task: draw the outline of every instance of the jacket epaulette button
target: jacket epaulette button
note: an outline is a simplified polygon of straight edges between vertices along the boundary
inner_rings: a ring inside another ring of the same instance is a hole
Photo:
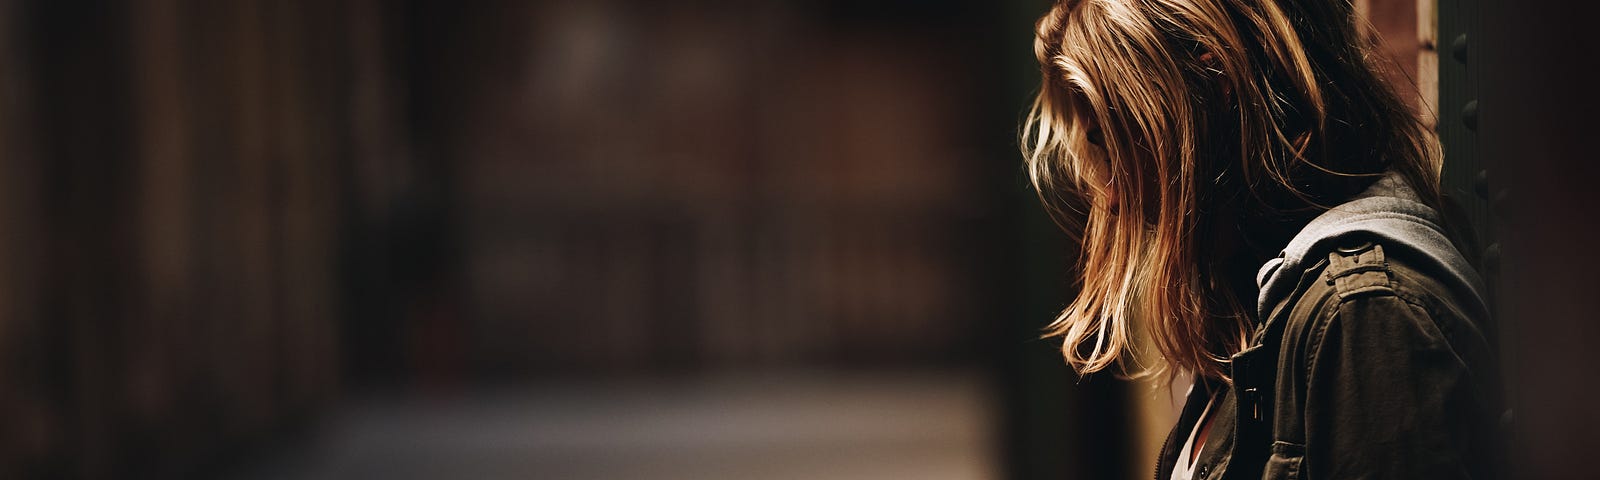
[[[1347,255],[1356,255],[1371,250],[1376,247],[1375,243],[1369,241],[1357,245],[1336,247],[1337,252]]]

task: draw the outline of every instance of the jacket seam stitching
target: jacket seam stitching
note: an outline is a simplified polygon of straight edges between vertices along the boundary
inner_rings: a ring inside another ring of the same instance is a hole
[[[1322,314],[1315,324],[1308,339],[1308,345],[1306,363],[1304,367],[1305,374],[1308,381],[1313,376],[1317,358],[1323,345],[1322,340],[1325,336],[1327,330],[1338,315],[1338,311],[1346,301],[1341,297],[1340,301],[1336,302],[1332,307]]]
[[[1335,292],[1334,296],[1337,300],[1319,315],[1307,340],[1308,345],[1305,365],[1303,367],[1307,379],[1313,378],[1316,361],[1323,346],[1323,340],[1332,323],[1338,319],[1340,310],[1356,301],[1376,299],[1388,296],[1393,297],[1412,307],[1420,310],[1432,319],[1435,315],[1432,310],[1420,302],[1401,293],[1392,285],[1381,288],[1376,288],[1364,291],[1362,295],[1342,296]],[[1435,328],[1443,329],[1435,323]],[[1391,283],[1395,280],[1391,274]]]

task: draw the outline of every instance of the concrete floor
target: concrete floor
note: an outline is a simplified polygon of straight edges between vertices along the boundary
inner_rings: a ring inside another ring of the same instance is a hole
[[[658,380],[611,383],[576,383],[446,397],[354,400],[317,430],[312,440],[249,468],[237,480],[276,479],[780,479],[984,479],[998,477],[993,437],[995,409],[982,378],[969,374],[886,374],[838,375],[789,373],[672,381]]]

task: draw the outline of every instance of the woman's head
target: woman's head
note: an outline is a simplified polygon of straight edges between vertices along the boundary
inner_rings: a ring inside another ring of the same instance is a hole
[[[1023,146],[1030,177],[1048,205],[1082,242],[1080,293],[1049,329],[1065,339],[1064,356],[1082,372],[1096,371],[1126,359],[1137,335],[1148,335],[1163,363],[1207,376],[1224,378],[1223,361],[1243,345],[1254,306],[1231,290],[1219,266],[1249,259],[1216,257],[1238,222],[1292,221],[1305,218],[1356,193],[1385,171],[1397,171],[1426,198],[1437,199],[1438,147],[1426,127],[1379,74],[1374,55],[1346,0],[1063,0],[1038,22],[1035,46],[1044,82],[1024,127]]]

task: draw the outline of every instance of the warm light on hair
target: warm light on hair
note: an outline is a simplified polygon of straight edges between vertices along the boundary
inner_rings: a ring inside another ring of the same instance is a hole
[[[1354,193],[1386,170],[1399,171],[1428,201],[1437,204],[1439,155],[1436,139],[1380,75],[1347,0],[1071,0],[1058,2],[1037,24],[1035,47],[1044,82],[1024,125],[1022,143],[1029,177],[1052,212],[1081,241],[1079,294],[1048,328],[1048,334],[1063,337],[1065,359],[1083,374],[1119,364],[1136,376],[1178,367],[1211,378],[1226,378],[1225,361],[1246,344],[1255,300],[1230,293],[1207,256],[1210,228],[1239,219],[1300,215],[1324,209]],[[1136,337],[1147,335],[1155,363],[1127,365]]]

